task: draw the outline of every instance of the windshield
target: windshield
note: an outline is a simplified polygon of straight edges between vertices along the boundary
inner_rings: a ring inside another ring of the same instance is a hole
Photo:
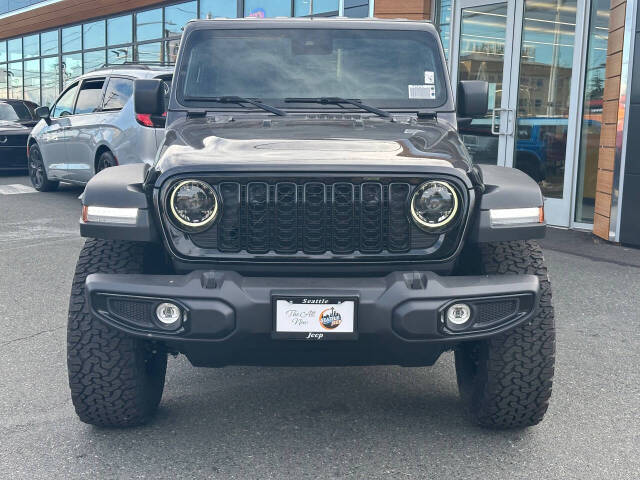
[[[367,104],[385,108],[434,108],[446,103],[447,91],[439,47],[435,37],[423,31],[324,29],[213,29],[197,30],[187,37],[179,72],[178,101],[186,106],[209,106],[221,97],[234,96],[254,99],[292,109],[302,107],[283,101],[292,98],[300,99],[324,97],[355,99]],[[318,106],[314,108],[354,108],[346,104],[338,107],[334,104]],[[240,105],[225,105],[224,108],[244,108]]]
[[[20,104],[14,104],[0,103],[0,120],[7,121],[24,121],[33,120],[29,111],[24,105]]]

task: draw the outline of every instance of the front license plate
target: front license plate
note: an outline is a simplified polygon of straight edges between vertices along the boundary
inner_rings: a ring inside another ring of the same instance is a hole
[[[356,312],[357,302],[356,298],[318,297],[274,297],[274,328],[273,337],[280,339],[321,340],[353,339],[357,337],[356,326]]]

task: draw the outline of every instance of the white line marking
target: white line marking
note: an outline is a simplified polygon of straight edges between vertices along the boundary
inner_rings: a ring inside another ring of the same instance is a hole
[[[32,187],[20,184],[12,184],[0,186],[0,194],[5,195],[21,194],[30,193],[36,193],[37,191]]]

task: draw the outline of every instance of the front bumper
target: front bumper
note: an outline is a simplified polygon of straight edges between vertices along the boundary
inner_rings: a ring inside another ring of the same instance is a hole
[[[184,352],[195,365],[216,366],[232,364],[287,365],[340,365],[373,364],[429,365],[434,363],[442,352],[462,341],[483,338],[503,332],[527,320],[535,313],[539,295],[539,279],[533,275],[517,275],[446,277],[430,272],[396,272],[383,277],[332,278],[276,277],[247,277],[231,271],[196,271],[186,275],[135,275],[93,274],[86,278],[86,290],[93,314],[107,324],[128,334],[166,343],[170,350]],[[357,299],[357,338],[353,340],[301,341],[272,339],[273,319],[272,301],[275,296],[353,297]],[[171,301],[181,306],[186,313],[184,323],[176,330],[168,331],[155,320],[155,306],[164,301]],[[466,329],[454,332],[446,327],[444,312],[448,306],[459,301],[472,306],[473,317]]]

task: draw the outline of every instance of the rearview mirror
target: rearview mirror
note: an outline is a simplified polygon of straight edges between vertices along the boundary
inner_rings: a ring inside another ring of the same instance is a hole
[[[48,124],[50,123],[50,117],[51,113],[49,107],[45,106],[42,106],[35,109],[35,114],[37,118],[42,119]]]
[[[136,114],[157,115],[162,115],[164,112],[164,91],[162,79],[140,79],[134,81],[134,106]]]
[[[466,81],[459,81],[458,85],[457,108],[459,118],[479,117],[484,116],[488,111],[488,81],[468,80]]]

